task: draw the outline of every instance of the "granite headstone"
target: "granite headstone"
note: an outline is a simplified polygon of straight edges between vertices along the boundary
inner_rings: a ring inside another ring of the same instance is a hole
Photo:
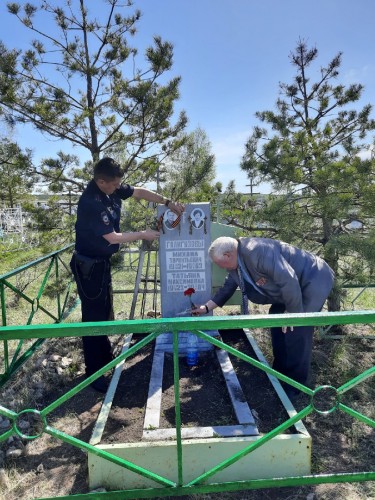
[[[158,206],[158,217],[161,234],[159,244],[160,283],[161,289],[161,309],[162,317],[177,317],[190,316],[194,304],[203,304],[211,298],[211,262],[208,256],[208,249],[211,243],[210,220],[210,203],[196,203],[187,205],[184,213],[179,217],[166,207]],[[167,351],[173,350],[173,343],[172,334],[166,333],[158,337],[157,348]],[[179,338],[180,350],[181,354],[186,351],[187,332],[181,332]],[[198,345],[199,352],[212,349],[212,344],[199,338]],[[218,331],[206,331],[211,335],[218,336]]]

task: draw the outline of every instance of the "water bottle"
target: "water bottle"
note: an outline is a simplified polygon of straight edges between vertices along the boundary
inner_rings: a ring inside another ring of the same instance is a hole
[[[188,366],[196,366],[198,363],[198,340],[196,336],[196,335],[189,333],[187,339],[187,352],[186,361]]]

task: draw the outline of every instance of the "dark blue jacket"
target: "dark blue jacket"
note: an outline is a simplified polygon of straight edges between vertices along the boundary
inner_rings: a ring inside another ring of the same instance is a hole
[[[133,196],[134,188],[126,184],[122,186],[111,195],[107,195],[100,190],[93,179],[83,192],[78,202],[77,215],[77,219],[75,227],[76,231],[76,241],[75,248],[77,252],[88,257],[99,258],[107,258],[119,250],[119,244],[114,244],[110,245],[103,236],[114,231],[119,233],[120,229],[120,223],[121,205],[122,201]]]

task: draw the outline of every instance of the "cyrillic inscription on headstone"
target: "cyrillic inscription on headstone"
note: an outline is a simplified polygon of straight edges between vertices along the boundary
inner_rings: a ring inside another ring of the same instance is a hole
[[[190,316],[191,304],[203,304],[211,298],[211,263],[208,257],[208,249],[211,243],[210,228],[210,207],[209,203],[188,204],[184,213],[179,217],[170,210],[160,206],[158,212],[161,233],[159,244],[160,279],[161,289],[161,311],[163,317],[173,317]],[[202,340],[199,344],[200,350],[206,350],[212,346]],[[164,341],[172,343],[171,335],[167,334],[167,340],[160,338],[159,344]],[[181,338],[182,351],[184,348],[184,333]],[[215,336],[218,332],[209,332]]]

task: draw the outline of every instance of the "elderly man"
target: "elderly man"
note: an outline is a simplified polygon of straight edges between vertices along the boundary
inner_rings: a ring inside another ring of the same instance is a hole
[[[214,263],[229,272],[224,284],[211,300],[195,309],[194,314],[205,314],[217,307],[222,307],[239,286],[245,297],[255,304],[271,304],[269,314],[316,312],[320,311],[333,286],[335,274],[324,260],[313,254],[280,241],[266,238],[242,238],[220,237],[213,242],[209,249],[209,256]],[[291,328],[271,328],[272,343],[274,359],[273,368],[283,374],[303,384],[307,385],[311,359],[314,326],[302,326]],[[286,393],[293,399],[299,392],[288,384]],[[245,315],[247,306],[247,299],[244,303]]]

